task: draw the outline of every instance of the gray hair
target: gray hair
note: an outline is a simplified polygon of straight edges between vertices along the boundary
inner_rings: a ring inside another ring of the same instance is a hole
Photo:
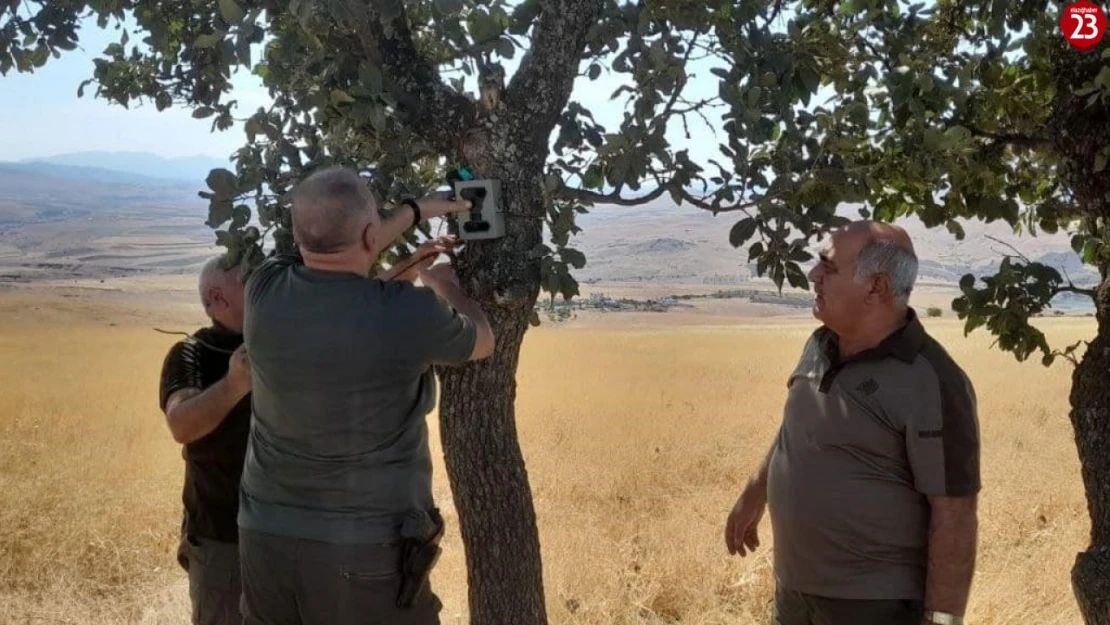
[[[320,254],[332,254],[340,252],[358,238],[358,233],[352,231],[351,223],[368,211],[379,210],[384,203],[380,197],[355,170],[337,166],[333,166],[315,172],[296,185],[292,192],[291,218],[295,240],[304,251]]]
[[[229,265],[229,256],[224,253],[211,258],[205,262],[200,271],[198,283],[198,288],[202,304],[206,307],[211,304],[207,298],[207,292],[210,287],[225,284],[226,280],[238,278],[228,275],[236,271],[237,267]]]
[[[861,249],[857,258],[854,278],[857,282],[861,282],[877,274],[886,274],[890,280],[892,293],[898,306],[904,308],[908,306],[908,301],[915,284],[918,270],[918,259],[913,252],[893,241],[881,239],[871,241]]]

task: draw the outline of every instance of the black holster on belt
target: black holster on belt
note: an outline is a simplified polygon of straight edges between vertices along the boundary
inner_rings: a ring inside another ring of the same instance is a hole
[[[439,544],[444,532],[444,522],[438,509],[434,508],[428,511],[418,510],[409,513],[402,526],[400,563],[402,580],[397,602],[398,607],[410,609],[427,585],[430,574],[436,563],[441,552]]]

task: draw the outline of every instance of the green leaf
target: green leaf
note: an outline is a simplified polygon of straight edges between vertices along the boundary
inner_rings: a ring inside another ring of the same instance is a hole
[[[929,73],[923,73],[918,76],[917,83],[919,90],[923,93],[928,94],[934,87],[934,79]]]
[[[583,183],[587,189],[600,189],[604,184],[604,175],[600,168],[595,166],[587,170]]]
[[[792,261],[785,263],[785,272],[787,280],[792,287],[809,291],[809,282],[806,276],[798,265]]]
[[[203,119],[209,117],[215,113],[214,109],[207,106],[200,106],[192,111],[192,117],[196,119]]]
[[[783,263],[780,261],[776,260],[770,269],[770,277],[777,288],[781,293],[785,279],[785,269]]]
[[[435,0],[434,3],[437,9],[446,14],[451,15],[461,13],[464,7],[462,0]]]
[[[257,135],[262,133],[261,125],[256,117],[250,117],[245,124],[244,129],[249,141],[253,143]]]
[[[39,68],[43,67],[49,59],[50,51],[45,45],[39,45],[34,51],[31,56],[31,62],[34,67]]]
[[[199,48],[211,48],[215,46],[224,39],[222,36],[215,34],[202,34],[195,39],[193,43],[194,47]]]
[[[237,194],[238,186],[238,179],[236,175],[227,169],[221,168],[210,170],[210,172],[206,179],[207,186],[215,192],[217,196],[230,197]],[[228,211],[230,219],[230,205]]]
[[[734,224],[729,233],[729,241],[733,248],[738,248],[750,239],[755,233],[759,223],[753,218],[746,218]]]
[[[600,76],[601,72],[601,67],[596,62],[590,65],[588,72],[588,76],[590,80],[596,80]]]
[[[231,200],[223,199],[214,199],[210,202],[209,211],[209,217],[206,223],[210,228],[215,228],[229,221],[232,217],[233,209],[233,205]]]
[[[345,91],[338,89],[333,89],[330,94],[330,101],[333,106],[337,106],[340,104],[348,103],[347,104],[355,102],[355,99]]]
[[[242,65],[249,68],[251,65],[252,60],[250,39],[247,36],[240,34],[236,41],[236,55]]]
[[[571,248],[562,248],[560,251],[560,255],[563,261],[576,269],[582,269],[586,264],[586,257],[581,251]]]
[[[957,125],[948,128],[944,133],[944,136],[947,141],[949,146],[962,146],[968,142],[972,136],[970,130],[962,126]]]
[[[814,70],[807,66],[802,66],[799,71],[799,76],[809,93],[814,93],[819,89],[821,78]]]
[[[1095,156],[1093,173],[1099,173],[1105,169],[1110,159],[1110,146],[1104,146]]]
[[[251,212],[249,207],[243,204],[233,207],[232,218],[233,228],[240,228],[248,223],[251,216]]]
[[[238,4],[235,0],[218,0],[218,6],[221,17],[230,24],[237,24],[242,21],[245,16],[245,12]]]
[[[1110,88],[1110,65],[1102,67],[1099,73],[1094,80],[1095,85],[1101,88],[1106,89]]]
[[[1087,238],[1079,255],[1086,264],[1097,264],[1103,248],[1102,240],[1091,238]]]
[[[369,116],[372,127],[377,131],[381,132],[385,130],[387,126],[387,121],[383,107],[374,107],[371,111]]]
[[[497,41],[496,48],[499,55],[507,59],[512,59],[515,55],[516,48],[510,39],[503,37]]]
[[[760,98],[762,94],[762,89],[758,86],[753,86],[748,90],[747,98],[748,106],[754,108],[759,105]]]
[[[471,37],[476,42],[493,41],[500,33],[500,28],[487,12],[479,10],[472,10],[467,17],[467,30]]]

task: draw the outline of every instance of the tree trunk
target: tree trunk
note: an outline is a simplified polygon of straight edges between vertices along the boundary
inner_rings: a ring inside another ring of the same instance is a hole
[[[532,496],[515,426],[516,371],[519,352],[528,317],[494,310],[493,318],[498,344],[497,353],[491,362],[452,371],[444,370],[440,417],[447,469],[459,515],[460,531],[466,554],[471,625],[546,624],[541,557]]]
[[[1072,423],[1091,524],[1090,543],[1087,550],[1078,554],[1072,569],[1072,586],[1086,625],[1110,625],[1110,278],[1110,262],[1104,257],[1094,260],[1102,280],[1095,293],[1097,333],[1074,372],[1070,399]],[[1103,69],[1101,56],[1096,53],[1083,54],[1075,51],[1060,36],[1050,51],[1056,88],[1047,130],[1061,159],[1060,176],[1071,192],[1086,235],[1103,238],[1110,219],[1110,175],[1094,171],[1096,156],[1110,141],[1110,106],[1077,93],[1081,86],[1096,78]]]
[[[461,282],[489,315],[497,343],[493,357],[461,367],[441,368],[440,426],[447,472],[459,518],[459,527],[466,554],[470,621],[472,625],[546,625],[546,612],[539,539],[531,492],[515,425],[516,374],[520,349],[540,287],[539,263],[526,255],[541,242],[544,200],[538,164],[531,173],[520,162],[502,158],[496,161],[481,159],[471,164],[479,178],[497,178],[502,184],[502,207],[506,215],[506,236],[502,239],[469,243],[455,262]],[[487,135],[478,137],[489,154],[515,154],[507,136],[491,138]]]
[[[1086,625],[1110,625],[1110,281],[1103,281],[1096,298],[1098,334],[1090,344],[1074,373],[1071,397],[1071,416],[1091,523],[1090,545],[1086,551],[1078,554],[1072,572],[1073,590]]]

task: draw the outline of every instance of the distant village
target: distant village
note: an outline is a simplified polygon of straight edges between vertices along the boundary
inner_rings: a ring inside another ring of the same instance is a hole
[[[812,304],[812,297],[804,294],[779,294],[769,291],[754,289],[730,289],[704,294],[687,294],[645,299],[625,298],[615,298],[603,293],[593,293],[586,297],[580,297],[567,301],[560,299],[540,298],[534,310],[547,316],[550,320],[561,321],[572,317],[575,310],[588,310],[606,312],[653,312],[664,313],[676,308],[694,308],[690,300],[703,299],[746,299],[752,302],[801,308],[809,308]]]

